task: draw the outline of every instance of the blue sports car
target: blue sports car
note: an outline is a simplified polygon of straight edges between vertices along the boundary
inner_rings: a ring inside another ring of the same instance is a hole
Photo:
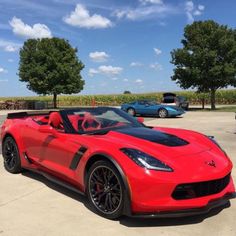
[[[137,114],[142,115],[158,115],[160,118],[173,117],[179,116],[185,113],[185,112],[182,108],[175,106],[166,105],[160,104],[154,101],[144,100],[138,100],[140,101],[135,101],[130,103],[126,103],[121,106],[121,108],[124,112],[125,111],[131,115],[134,116]]]

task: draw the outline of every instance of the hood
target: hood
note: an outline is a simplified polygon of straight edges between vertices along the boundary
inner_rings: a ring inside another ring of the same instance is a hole
[[[199,141],[195,138],[193,138],[189,135],[185,135],[179,136],[181,135],[172,134],[169,132],[161,131],[145,127],[132,127],[128,128],[122,128],[112,131],[111,131],[104,135],[99,136],[98,138],[105,139],[110,142],[118,144],[122,147],[128,147],[135,148],[156,156],[167,156],[172,158],[174,157],[195,154],[205,151],[210,150],[209,145],[205,144],[199,140]]]
[[[159,128],[159,130],[145,127],[133,127],[129,128],[122,128],[111,131],[104,135],[95,135],[94,138],[99,139],[104,143],[104,140],[110,147],[125,148],[132,148],[140,150],[164,162],[175,170],[179,177],[183,176],[187,176],[198,179],[201,176],[209,177],[217,173],[223,175],[232,168],[232,164],[226,156],[207,137],[199,133],[192,131],[180,129],[164,128]],[[216,168],[209,165],[213,160],[216,164]]]

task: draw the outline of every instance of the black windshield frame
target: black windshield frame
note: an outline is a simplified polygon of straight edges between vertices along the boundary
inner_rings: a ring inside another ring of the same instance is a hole
[[[106,133],[112,130],[115,130],[122,127],[112,127],[104,128],[99,130],[85,131],[77,132],[69,120],[68,115],[71,115],[75,113],[76,112],[83,112],[100,113],[108,111],[112,111],[114,112],[128,121],[132,124],[132,127],[146,127],[145,125],[141,123],[135,118],[131,116],[125,112],[120,109],[111,107],[78,107],[80,108],[76,108],[60,110],[61,117],[62,117],[65,130],[66,133],[77,134],[101,134]]]

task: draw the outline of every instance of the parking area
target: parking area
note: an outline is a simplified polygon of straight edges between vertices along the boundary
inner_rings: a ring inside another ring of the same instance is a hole
[[[28,172],[17,175],[13,175],[6,172],[3,167],[2,157],[0,153],[0,235],[59,235],[94,235],[110,235],[114,236],[151,235],[185,235],[198,236],[202,235],[227,236],[236,236],[236,199],[231,201],[231,207],[223,209],[216,210],[206,215],[202,216],[172,219],[132,219],[127,217],[123,217],[119,220],[113,221],[104,219],[91,212],[87,207],[86,199],[83,197],[52,183],[41,176]],[[236,183],[236,125],[235,114],[232,112],[187,112],[184,117],[163,119],[155,118],[145,118],[145,124],[152,126],[163,126],[196,130],[207,135],[213,135],[219,143],[231,158],[235,166],[232,173],[233,177]],[[5,117],[0,115],[0,126]]]

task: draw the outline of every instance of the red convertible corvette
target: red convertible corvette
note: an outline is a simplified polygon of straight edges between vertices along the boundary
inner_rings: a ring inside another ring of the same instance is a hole
[[[235,190],[233,180],[231,176],[232,163],[227,155],[220,147],[213,138],[193,131],[180,129],[153,127],[148,127],[126,113],[116,108],[99,107],[95,108],[81,108],[56,111],[32,113],[28,112],[14,113],[9,114],[1,129],[2,151],[5,169],[12,173],[18,173],[25,169],[37,172],[59,184],[86,195],[92,207],[99,214],[112,220],[122,215],[149,217],[170,217],[185,216],[205,213],[212,209],[228,203],[229,199],[235,197]]]

